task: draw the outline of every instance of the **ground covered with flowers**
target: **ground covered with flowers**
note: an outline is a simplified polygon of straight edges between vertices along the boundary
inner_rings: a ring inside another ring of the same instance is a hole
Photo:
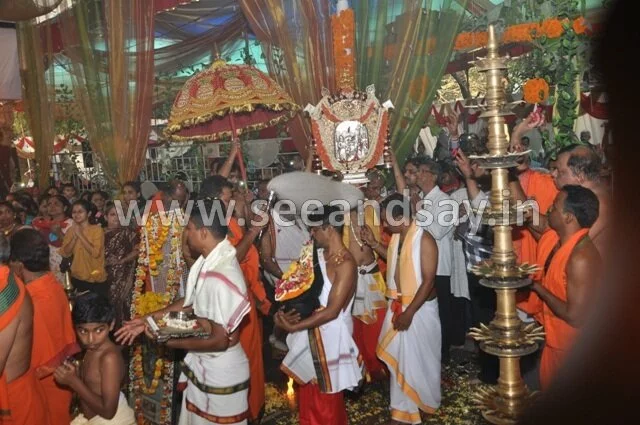
[[[424,415],[423,424],[428,425],[467,425],[486,424],[479,411],[474,406],[472,397],[478,386],[470,385],[469,381],[477,375],[477,363],[472,353],[461,351],[455,351],[452,356],[452,361],[450,365],[444,367],[442,377],[442,404],[440,408],[434,415]],[[388,408],[389,400],[388,383],[377,383],[365,386],[361,393],[357,394],[349,393],[345,396],[350,424],[357,425],[377,425],[385,423],[389,418]],[[270,381],[267,387],[266,394],[267,403],[263,425],[292,425],[298,423],[294,396],[287,396],[287,382],[277,370],[277,364],[274,360],[273,365],[267,365],[267,374]]]

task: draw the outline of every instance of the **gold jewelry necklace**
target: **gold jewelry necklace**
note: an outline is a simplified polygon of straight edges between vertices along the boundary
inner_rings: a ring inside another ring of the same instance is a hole
[[[352,234],[361,251],[363,251],[363,247],[364,243],[361,243],[357,236],[356,235],[354,228],[354,227],[351,223],[349,226]]]
[[[343,247],[338,251],[336,253],[332,254],[325,259],[325,262],[328,263],[332,261],[337,265],[341,264],[344,260],[344,254],[346,253],[347,249]],[[339,258],[337,257],[340,256]]]

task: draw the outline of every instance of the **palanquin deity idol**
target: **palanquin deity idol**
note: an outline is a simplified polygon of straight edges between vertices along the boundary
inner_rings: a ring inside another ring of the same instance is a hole
[[[322,92],[323,97],[317,105],[307,105],[305,110],[310,116],[316,152],[325,169],[340,172],[344,177],[345,182],[357,184],[367,182],[366,174],[367,170],[383,163],[383,152],[389,148],[388,130],[389,126],[389,110],[394,107],[389,100],[382,105],[376,97],[374,85],[369,85],[364,92],[343,89],[338,95],[332,95],[324,88]]]

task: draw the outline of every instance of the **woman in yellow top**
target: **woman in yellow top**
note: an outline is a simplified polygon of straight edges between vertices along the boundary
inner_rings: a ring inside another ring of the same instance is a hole
[[[70,270],[73,287],[79,292],[90,291],[98,293],[108,298],[109,294],[109,286],[105,269],[104,242],[104,231],[100,225],[95,224],[95,208],[88,202],[84,200],[78,200],[72,204],[72,214],[73,224],[65,234],[61,250],[61,254],[66,257],[73,257]]]

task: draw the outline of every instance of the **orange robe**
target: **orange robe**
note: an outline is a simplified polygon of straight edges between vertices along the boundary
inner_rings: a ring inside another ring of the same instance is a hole
[[[555,375],[571,346],[578,330],[555,315],[548,306],[540,301],[542,321],[545,332],[545,346],[542,353],[540,368],[540,380],[542,389],[546,389]],[[542,285],[556,297],[567,302],[567,285],[566,266],[575,247],[582,239],[588,235],[588,229],[582,229],[571,236],[569,240],[558,249],[551,260],[547,271],[542,278]],[[560,239],[555,231],[547,231],[539,241],[539,250],[537,260],[543,267],[553,249]]]
[[[0,376],[0,425],[28,425],[41,424],[45,425],[49,423],[47,418],[43,391],[32,367],[25,373],[8,384],[4,372]],[[11,275],[7,266],[0,266],[0,331],[4,329],[17,317],[24,302],[26,293],[24,286]]]
[[[246,281],[247,287],[252,295],[249,299],[251,303],[251,309],[240,329],[240,342],[249,360],[250,368],[249,409],[249,416],[251,420],[257,419],[263,410],[265,399],[265,380],[262,350],[262,330],[261,321],[256,308],[266,315],[269,311],[271,304],[267,298],[260,276],[259,263],[259,254],[256,248],[252,245],[240,263],[241,268]],[[239,244],[245,234],[234,217],[230,219],[229,226],[230,233],[228,237],[231,243],[235,246]]]
[[[551,175],[542,172],[529,169],[519,176],[520,182],[526,196],[531,199],[537,202],[540,214],[544,215],[553,203],[558,191]],[[537,242],[529,230],[523,227],[513,229],[513,242],[514,250],[520,263],[534,263],[536,259],[536,252]]]
[[[76,341],[76,337],[71,317],[68,299],[61,285],[56,279],[54,273],[49,273],[27,284],[26,288],[33,302],[34,314],[33,345],[31,366],[40,380],[45,396],[51,425],[68,425],[70,421],[69,409],[72,397],[72,392],[57,385],[53,377],[53,373],[56,367],[63,363],[65,359],[79,352],[80,348]]]

